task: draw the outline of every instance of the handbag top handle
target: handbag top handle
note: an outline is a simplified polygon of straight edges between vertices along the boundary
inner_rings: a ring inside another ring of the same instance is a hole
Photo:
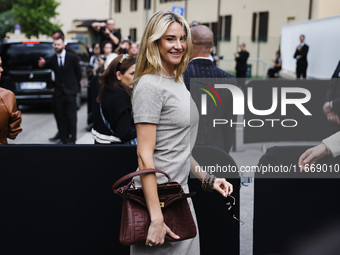
[[[164,174],[168,179],[169,183],[171,179],[170,175],[163,171],[158,169],[143,169],[145,170],[141,170],[135,171],[126,175],[122,177],[118,180],[112,185],[112,190],[114,190],[117,186],[126,181],[134,177],[134,176],[138,176],[144,174],[152,173],[156,173],[156,172]]]

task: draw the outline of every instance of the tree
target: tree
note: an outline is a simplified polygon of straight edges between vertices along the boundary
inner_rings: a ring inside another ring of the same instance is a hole
[[[5,38],[7,32],[13,32],[14,30],[15,23],[14,22],[14,14],[10,11],[5,11],[7,12],[0,13],[0,25],[1,23],[0,30],[0,40],[4,40],[2,39]]]
[[[19,3],[14,5],[13,6],[12,10],[15,16],[15,21],[21,25],[21,29],[29,39],[32,36],[39,37],[39,34],[50,35],[54,29],[55,30],[60,29],[60,25],[52,23],[51,19],[56,17],[58,14],[55,9],[61,4],[53,0],[19,0]]]
[[[10,10],[11,10],[13,5],[19,2],[19,0],[0,0],[0,12],[1,14]]]

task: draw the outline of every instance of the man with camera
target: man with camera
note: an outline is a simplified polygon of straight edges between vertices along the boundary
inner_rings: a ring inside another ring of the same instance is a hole
[[[101,39],[101,43],[105,41],[110,41],[112,45],[112,53],[117,48],[121,40],[121,35],[119,31],[117,30],[115,30],[115,22],[114,20],[110,18],[105,22],[96,22],[92,23],[92,27],[98,32],[100,33]]]

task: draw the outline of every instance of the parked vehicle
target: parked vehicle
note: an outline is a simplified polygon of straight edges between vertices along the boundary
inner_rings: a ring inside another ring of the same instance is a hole
[[[26,104],[51,102],[52,98],[52,88],[55,81],[55,76],[53,70],[38,67],[38,60],[41,56],[46,59],[50,58],[55,52],[52,40],[8,40],[1,45],[0,52],[4,69],[1,86],[14,92],[15,93],[18,104]],[[66,50],[72,52],[77,55],[82,69],[81,92],[78,98],[78,104],[80,104],[80,98],[87,98],[87,74],[86,72],[90,56],[86,46],[81,42],[74,40],[65,41],[66,46]]]

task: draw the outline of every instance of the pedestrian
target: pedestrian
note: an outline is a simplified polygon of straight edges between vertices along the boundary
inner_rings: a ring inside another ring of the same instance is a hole
[[[116,25],[114,20],[110,18],[105,22],[96,22],[92,23],[92,27],[99,33],[100,33],[101,40],[100,41],[102,44],[104,41],[108,41],[111,42],[112,46],[112,51],[113,53],[118,46],[119,46],[121,39],[121,35],[119,31],[115,29],[115,27]]]
[[[131,57],[137,58],[137,53],[138,55],[139,48],[137,43],[133,42],[130,47],[128,53]]]
[[[236,78],[246,78],[247,68],[247,61],[249,57],[249,53],[250,52],[246,51],[246,47],[245,43],[242,43],[238,46],[240,47],[240,51],[234,54],[236,63],[236,68],[235,66],[236,72]]]
[[[49,138],[50,141],[53,142],[59,143],[60,141],[60,122],[56,107],[56,98],[54,92],[52,95],[52,111],[56,122],[57,130],[56,134],[52,137]],[[58,30],[53,31],[52,36],[53,40],[55,38],[63,38],[64,40],[64,35],[62,31],[60,29]]]
[[[17,106],[15,96],[13,92],[6,89],[0,87],[0,144],[7,144],[7,138],[11,139],[15,139],[22,130],[20,125],[22,120],[21,112],[17,110]],[[1,76],[3,71],[2,64],[2,60],[0,56],[0,83],[1,81]]]
[[[38,63],[39,68],[45,67],[50,68],[55,72],[55,85],[53,88],[53,92],[55,99],[56,112],[59,120],[60,144],[75,144],[76,140],[77,124],[77,108],[76,99],[77,95],[80,91],[81,70],[77,56],[69,52],[66,52],[63,34],[60,36],[53,36],[53,43],[56,54],[46,60],[40,56]]]
[[[188,24],[182,16],[173,12],[158,11],[150,19],[143,34],[137,59],[135,76],[136,84],[132,97],[133,115],[136,126],[138,143],[137,144],[138,164],[139,170],[154,168],[165,171],[171,176],[173,181],[178,182],[183,188],[184,192],[190,192],[187,183],[190,170],[212,189],[214,188],[226,196],[232,192],[232,185],[224,179],[218,178],[211,178],[199,171],[195,173],[196,162],[191,156],[191,150],[196,137],[198,120],[198,111],[192,99],[181,78],[190,58],[192,47],[190,29]],[[157,183],[166,183],[168,178],[151,173],[134,178],[137,186],[142,186],[144,193],[150,217],[150,225],[145,243],[132,245],[130,254],[188,254],[196,255],[200,253],[198,233],[195,238],[170,243],[164,242],[166,234],[176,239],[180,238],[177,233],[173,233],[169,227],[164,222],[157,191]],[[196,222],[195,213],[192,200],[188,200],[193,217]]]
[[[99,77],[100,87],[97,99],[99,106],[98,112],[95,116],[92,134],[96,144],[136,144],[136,130],[132,115],[131,94],[133,87],[133,80],[135,69],[135,64],[136,60],[126,54],[121,54],[113,60],[103,74]]]
[[[118,54],[112,52],[112,44],[108,41],[104,41],[101,45],[102,50],[104,53],[99,59],[98,63],[98,67],[96,70],[97,75],[99,75],[103,73],[105,69],[109,66],[112,61],[112,60],[116,58]]]
[[[282,66],[282,61],[280,52],[279,50],[275,52],[276,56],[276,57],[271,68],[268,69],[267,74],[268,78],[275,78],[275,74],[276,74],[281,70]]]
[[[219,79],[217,83],[230,84],[235,84],[236,82],[234,76],[215,66],[215,65],[210,58],[211,54],[210,53],[214,45],[213,38],[213,32],[207,26],[201,25],[196,25],[191,28],[191,34],[193,46],[193,52],[187,68],[183,74],[184,82],[189,91],[190,89],[190,78],[208,78],[212,83],[215,79]],[[224,107],[215,108],[214,106],[207,107],[208,111],[206,117],[199,122],[198,134],[196,143],[197,145],[214,146],[227,153],[229,153],[234,141],[235,131],[235,127],[226,126],[220,125],[214,128],[211,124],[214,119],[234,119],[236,122],[236,114],[234,118],[232,111],[232,105],[233,99],[229,90],[224,90],[219,94]],[[195,89],[191,94],[199,109],[200,108],[201,94]]]
[[[96,42],[92,44],[92,48],[93,54],[90,58],[90,59],[87,72],[88,76],[87,102],[87,110],[88,114],[87,123],[88,124],[86,128],[87,131],[91,131],[93,124],[94,116],[94,112],[96,105],[95,99],[98,94],[98,79],[97,70],[99,65],[99,61],[101,57],[100,43]]]
[[[307,66],[308,66],[307,56],[309,48],[309,47],[305,42],[305,35],[300,35],[300,43],[297,47],[295,52],[294,57],[296,60],[296,78],[300,79],[299,78],[301,77],[305,79],[306,79]]]

